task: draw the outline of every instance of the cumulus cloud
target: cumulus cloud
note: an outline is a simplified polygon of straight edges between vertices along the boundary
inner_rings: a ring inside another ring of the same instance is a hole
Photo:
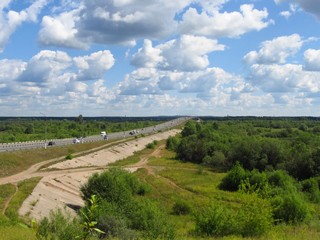
[[[40,52],[36,55],[30,59],[21,75],[17,79],[18,81],[23,82],[33,83],[37,85],[43,85],[51,81],[56,81],[58,76],[63,73],[61,72],[69,67],[71,63],[71,59],[65,52],[44,50]]]
[[[78,31],[75,26],[75,22],[80,18],[78,16],[80,9],[76,9],[68,12],[64,12],[57,16],[56,17],[44,16],[41,23],[41,28],[39,34],[38,40],[41,45],[48,46],[53,45],[61,47],[65,47],[74,48],[84,49],[88,48],[89,44],[83,39],[77,39],[76,35]]]
[[[114,98],[114,93],[104,86],[104,80],[100,79],[104,74],[113,64],[114,60],[112,54],[108,51],[99,51],[88,55],[71,58],[67,53],[60,51],[55,51],[43,50],[26,62],[19,60],[10,60],[6,59],[0,60],[1,67],[0,72],[0,94],[7,97],[0,99],[7,103],[15,99],[16,102],[21,101],[24,103],[19,107],[32,108],[46,105],[52,105],[52,111],[62,109],[67,106],[79,108],[79,104],[83,102],[89,105],[101,104]]]
[[[87,1],[83,0],[77,7],[70,11],[66,11],[54,16],[44,16],[39,38],[41,43],[48,45],[54,45],[80,48],[86,47],[88,43],[117,44],[134,45],[137,39],[145,38],[160,39],[170,35],[176,28],[175,14],[192,1],[190,0],[179,0],[173,1],[169,0],[159,1],[124,0],[120,1],[105,1],[97,0]],[[55,33],[62,33],[62,36],[56,36]]]
[[[101,51],[95,52],[90,55],[78,57],[76,57],[73,59],[75,63],[79,70],[77,78],[77,80],[87,81],[88,80],[96,80],[102,78],[106,71],[110,69],[114,64],[115,60],[112,54],[109,50],[103,50],[105,51]]]
[[[224,45],[219,44],[216,40],[205,38],[207,37],[201,37],[189,35],[182,35],[180,39],[170,41],[164,44],[159,45],[158,47],[162,52],[162,56],[165,57],[161,67],[167,70],[190,71],[194,71],[204,69],[209,66],[208,54],[214,51],[220,51],[224,50]]]
[[[296,54],[303,44],[303,40],[301,38],[298,34],[294,34],[289,36],[283,36],[276,38],[272,40],[263,42],[259,51],[252,51],[245,55],[244,60],[248,65],[253,63],[264,64],[270,64],[281,63],[281,64],[285,63],[287,58],[292,55]]]
[[[304,54],[305,66],[306,70],[313,71],[320,71],[320,50],[310,49],[309,49],[304,52]]]
[[[151,40],[145,39],[142,48],[139,49],[137,53],[134,54],[132,60],[131,59],[131,64],[137,67],[149,68],[156,67],[157,67],[159,63],[163,62],[164,58],[161,55],[161,50],[158,48],[153,48]]]
[[[255,86],[257,86],[265,92],[279,93],[306,92],[318,92],[320,89],[320,83],[318,80],[320,76],[320,72],[308,72],[304,70],[302,65],[291,64],[277,65],[278,64],[266,65],[255,64],[250,67],[250,74],[248,80]]]
[[[4,48],[10,37],[22,23],[28,21],[32,22],[36,22],[37,21],[37,17],[44,6],[47,4],[48,0],[38,0],[33,2],[28,8],[24,9],[19,12],[11,10],[10,11],[9,5],[11,1],[7,0],[3,1],[1,1],[0,8],[0,52],[2,52]]]
[[[266,9],[260,10],[254,9],[253,5],[245,4],[240,6],[240,12],[225,12],[221,13],[214,8],[212,12],[203,11],[199,13],[196,9],[191,7],[184,13],[182,21],[179,24],[179,29],[181,33],[185,34],[189,34],[207,36],[215,38],[222,37],[237,37],[243,34],[254,30],[258,31],[268,26],[272,21],[267,20],[268,16],[268,12]]]
[[[208,54],[214,51],[220,51],[224,50],[224,45],[218,44],[217,40],[209,39],[205,37],[201,37],[189,35],[182,35],[179,39],[175,39],[159,45],[153,48],[150,40],[145,40],[143,47],[139,49],[137,53],[134,54],[131,62],[134,66],[142,68],[152,67],[157,68],[164,70],[177,71],[194,71],[204,69],[209,66]]]

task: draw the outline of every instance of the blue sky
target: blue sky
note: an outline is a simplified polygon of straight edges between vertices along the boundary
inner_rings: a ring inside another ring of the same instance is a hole
[[[0,0],[0,110],[2,116],[87,116],[124,116],[184,115],[243,116],[249,115],[264,116],[320,116],[320,6],[318,0],[132,0]]]

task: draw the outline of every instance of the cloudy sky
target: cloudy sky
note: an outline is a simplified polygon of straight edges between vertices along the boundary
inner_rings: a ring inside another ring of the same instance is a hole
[[[166,115],[212,115],[216,116],[235,115],[279,116],[320,116],[320,0],[50,0],[0,0],[0,116],[79,116],[143,116]]]

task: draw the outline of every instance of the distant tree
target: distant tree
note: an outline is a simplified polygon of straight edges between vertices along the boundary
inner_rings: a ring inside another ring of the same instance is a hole
[[[28,125],[25,130],[24,133],[27,134],[31,134],[35,131],[34,130],[32,125]]]
[[[84,122],[84,119],[81,113],[76,119],[76,123],[77,121],[80,125],[81,124]]]

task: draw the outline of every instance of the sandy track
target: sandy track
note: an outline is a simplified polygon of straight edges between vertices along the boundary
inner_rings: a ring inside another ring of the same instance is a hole
[[[144,149],[147,144],[155,140],[162,140],[177,134],[180,130],[171,130],[166,132],[156,134],[141,138],[139,138],[104,149],[98,151],[84,156],[74,158],[74,159],[54,164],[47,168],[48,171],[38,171],[39,167],[34,167],[35,171],[31,171],[31,170],[24,174],[19,174],[14,177],[7,177],[5,181],[0,179],[0,184],[9,183],[9,182],[13,183],[28,178],[39,176],[43,177],[32,193],[24,202],[19,210],[19,214],[22,216],[26,216],[38,220],[49,215],[50,211],[59,208],[64,209],[71,214],[75,214],[75,209],[76,209],[84,205],[80,195],[80,188],[94,172],[98,172],[101,171],[110,163],[123,159],[132,155],[137,151]],[[139,166],[134,165],[127,169],[130,171],[135,171]]]

